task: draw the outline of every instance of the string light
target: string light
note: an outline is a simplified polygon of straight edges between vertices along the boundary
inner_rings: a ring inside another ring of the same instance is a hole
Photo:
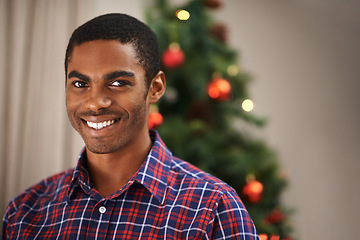
[[[254,107],[254,103],[249,99],[245,99],[242,103],[242,107],[244,111],[248,112],[252,111]]]
[[[182,10],[178,10],[176,13],[176,15],[179,20],[183,20],[184,21],[189,19],[190,17],[190,13],[188,11],[181,9]]]
[[[231,76],[236,76],[239,72],[239,68],[235,65],[230,65],[227,69],[227,73]]]

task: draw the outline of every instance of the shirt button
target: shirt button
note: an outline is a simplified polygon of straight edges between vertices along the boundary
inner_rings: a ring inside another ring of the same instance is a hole
[[[99,208],[99,212],[102,214],[106,212],[106,208],[103,206],[102,206]]]

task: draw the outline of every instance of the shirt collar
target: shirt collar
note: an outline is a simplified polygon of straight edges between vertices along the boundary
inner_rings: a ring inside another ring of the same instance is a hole
[[[163,204],[165,200],[165,195],[168,182],[168,177],[170,172],[172,160],[172,154],[166,146],[160,137],[157,131],[151,129],[149,133],[152,141],[153,145],[146,159],[132,180],[137,182],[141,184],[152,194],[156,197],[161,204]],[[80,186],[86,192],[90,189],[90,179],[88,173],[86,169],[86,162],[87,160],[85,148],[84,148],[81,153],[70,184],[68,192],[69,201],[76,188]]]
[[[150,152],[141,167],[135,179],[138,182],[148,189],[158,200],[162,205],[165,200],[165,194],[168,182],[171,167],[172,159],[172,154],[162,141],[157,131],[151,130],[150,132],[150,136],[153,142],[153,145]]]
[[[76,189],[76,188],[80,187],[84,189],[85,188],[89,189],[90,187],[90,178],[88,174],[88,172],[86,168],[87,162],[86,151],[85,147],[84,147],[78,159],[78,162],[73,174],[71,182],[69,186],[68,193],[68,200],[70,200],[72,195]]]

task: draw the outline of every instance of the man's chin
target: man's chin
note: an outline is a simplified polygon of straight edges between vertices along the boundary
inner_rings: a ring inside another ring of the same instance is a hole
[[[96,145],[87,144],[86,146],[87,150],[95,154],[108,154],[116,152],[118,150],[117,148],[113,146],[105,145],[100,144]]]

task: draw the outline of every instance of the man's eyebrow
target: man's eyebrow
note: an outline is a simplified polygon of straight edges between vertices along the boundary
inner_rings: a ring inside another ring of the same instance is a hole
[[[127,71],[116,71],[105,75],[104,80],[111,80],[115,79],[119,77],[135,77],[135,74],[133,72]]]
[[[86,81],[90,81],[89,77],[80,73],[76,71],[73,71],[68,74],[68,78],[74,78],[72,77],[76,78]]]

